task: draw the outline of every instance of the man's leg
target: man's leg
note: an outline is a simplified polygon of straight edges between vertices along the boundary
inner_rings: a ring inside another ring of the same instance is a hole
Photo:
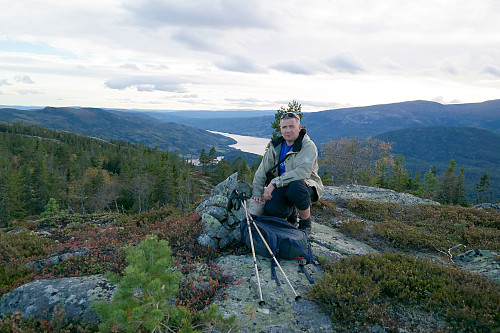
[[[288,185],[285,194],[286,198],[296,207],[299,215],[299,229],[305,230],[309,235],[311,231],[310,208],[313,196],[316,194],[315,193],[314,189],[310,187],[303,181],[294,181]]]
[[[272,198],[266,201],[264,209],[266,215],[278,217],[285,219],[292,215],[294,209],[293,205],[286,197],[286,193],[287,187],[281,187],[275,189],[272,193]]]

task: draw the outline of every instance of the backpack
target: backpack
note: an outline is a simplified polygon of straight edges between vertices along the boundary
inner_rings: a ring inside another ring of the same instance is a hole
[[[305,268],[305,264],[308,264],[312,262],[317,263],[312,253],[311,247],[308,241],[306,232],[297,228],[289,223],[285,219],[269,216],[259,216],[251,215],[253,221],[250,222],[252,236],[255,253],[268,258],[272,258],[272,256],[255,228],[254,221],[277,260],[281,259],[290,260],[298,260],[300,269],[304,273],[311,284],[315,283]],[[251,249],[250,237],[248,228],[247,219],[240,220],[240,232],[241,236],[240,245],[244,242]],[[280,284],[275,271],[276,263],[271,260],[271,275],[279,287]]]

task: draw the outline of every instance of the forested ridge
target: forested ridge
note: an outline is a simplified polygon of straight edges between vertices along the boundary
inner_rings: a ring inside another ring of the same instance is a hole
[[[43,126],[52,129],[60,129],[76,133],[99,137],[108,140],[126,140],[136,144],[143,144],[172,152],[177,151],[184,155],[198,156],[200,150],[200,145],[214,146],[221,151],[231,150],[227,146],[236,142],[234,140],[217,134],[207,132],[190,126],[186,126],[169,122],[160,122],[155,119],[144,114],[136,113],[114,112],[97,108],[48,107],[32,110],[0,109],[0,121],[12,122],[22,122],[26,124]]]
[[[42,213],[50,198],[54,198],[60,207],[78,213],[91,213],[99,211],[139,212],[168,205],[189,209],[195,200],[197,183],[192,181],[192,172],[196,169],[176,152],[172,153],[122,141],[108,141],[64,131],[48,129],[43,127],[18,123],[9,124],[0,122],[0,225],[7,225],[10,221]]]

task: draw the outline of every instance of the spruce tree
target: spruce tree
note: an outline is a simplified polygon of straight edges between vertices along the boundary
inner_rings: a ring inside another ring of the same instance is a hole
[[[202,148],[199,158],[199,162],[205,172],[207,167],[209,163],[209,161],[208,156],[207,156],[205,148]]]
[[[172,305],[171,298],[177,294],[181,273],[173,267],[174,260],[171,256],[172,251],[166,240],[159,240],[156,235],[147,237],[136,247],[130,245],[125,248],[129,265],[125,270],[123,276],[115,275],[108,276],[111,281],[117,284],[117,291],[114,295],[110,304],[104,301],[96,302],[92,307],[101,317],[100,331],[108,331],[116,325],[127,332],[136,332],[142,328],[150,332],[162,332],[169,328],[173,331],[190,322],[190,315],[187,309]]]
[[[491,202],[492,198],[493,198],[492,191],[490,188],[489,176],[488,176],[487,172],[484,172],[481,178],[479,183],[475,185],[475,196],[476,194],[475,203],[477,204],[489,202]]]
[[[208,162],[211,169],[212,169],[215,164],[217,164],[217,160],[216,151],[215,147],[212,147],[209,152],[208,157]]]

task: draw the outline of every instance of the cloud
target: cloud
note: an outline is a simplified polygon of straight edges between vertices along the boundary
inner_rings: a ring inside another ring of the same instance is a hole
[[[325,64],[331,68],[339,72],[346,72],[354,74],[361,72],[365,72],[366,71],[362,62],[360,59],[351,53],[340,53],[326,60],[325,59]]]
[[[120,66],[120,68],[133,70],[135,71],[139,71],[140,69],[136,64],[130,63],[125,63]]]
[[[18,75],[20,76],[16,76],[15,79],[18,83],[19,82],[30,84],[34,84],[34,81],[27,75]]]
[[[5,79],[1,80],[0,81],[0,86],[6,86],[11,84]]]
[[[105,82],[105,86],[112,89],[120,90],[124,90],[128,88],[134,88],[138,91],[147,91],[145,92],[160,91],[171,92],[184,93],[188,91],[181,85],[186,83],[176,79],[161,77],[137,77],[133,76],[131,77],[119,77],[111,79]]]
[[[172,38],[193,50],[210,51],[214,51],[215,49],[214,36],[209,36],[198,31],[192,31],[184,29],[175,32],[172,34]]]
[[[458,69],[452,64],[448,62],[441,64],[440,68],[443,72],[454,75],[458,75],[459,73]]]
[[[35,90],[22,90],[18,92],[21,95],[36,95],[40,94],[40,92]]]
[[[496,66],[488,64],[488,65],[483,66],[482,70],[481,68],[481,73],[485,73],[493,75],[497,77],[500,77],[500,68]]]
[[[223,61],[215,62],[215,64],[218,68],[229,71],[248,73],[259,73],[264,71],[263,69],[253,63],[250,59],[239,56],[230,56]]]
[[[295,60],[291,61],[286,61],[278,63],[272,66],[272,68],[277,70],[294,74],[311,75],[321,70],[318,65],[310,61],[302,60]]]
[[[146,0],[140,1],[134,0],[130,0],[125,6],[136,22],[144,26],[154,28],[168,26],[199,27],[208,27],[217,29],[238,28],[268,28],[271,24],[271,14],[266,10],[265,1],[244,1],[222,0],[217,1],[209,0],[192,0],[188,1],[168,0]]]

